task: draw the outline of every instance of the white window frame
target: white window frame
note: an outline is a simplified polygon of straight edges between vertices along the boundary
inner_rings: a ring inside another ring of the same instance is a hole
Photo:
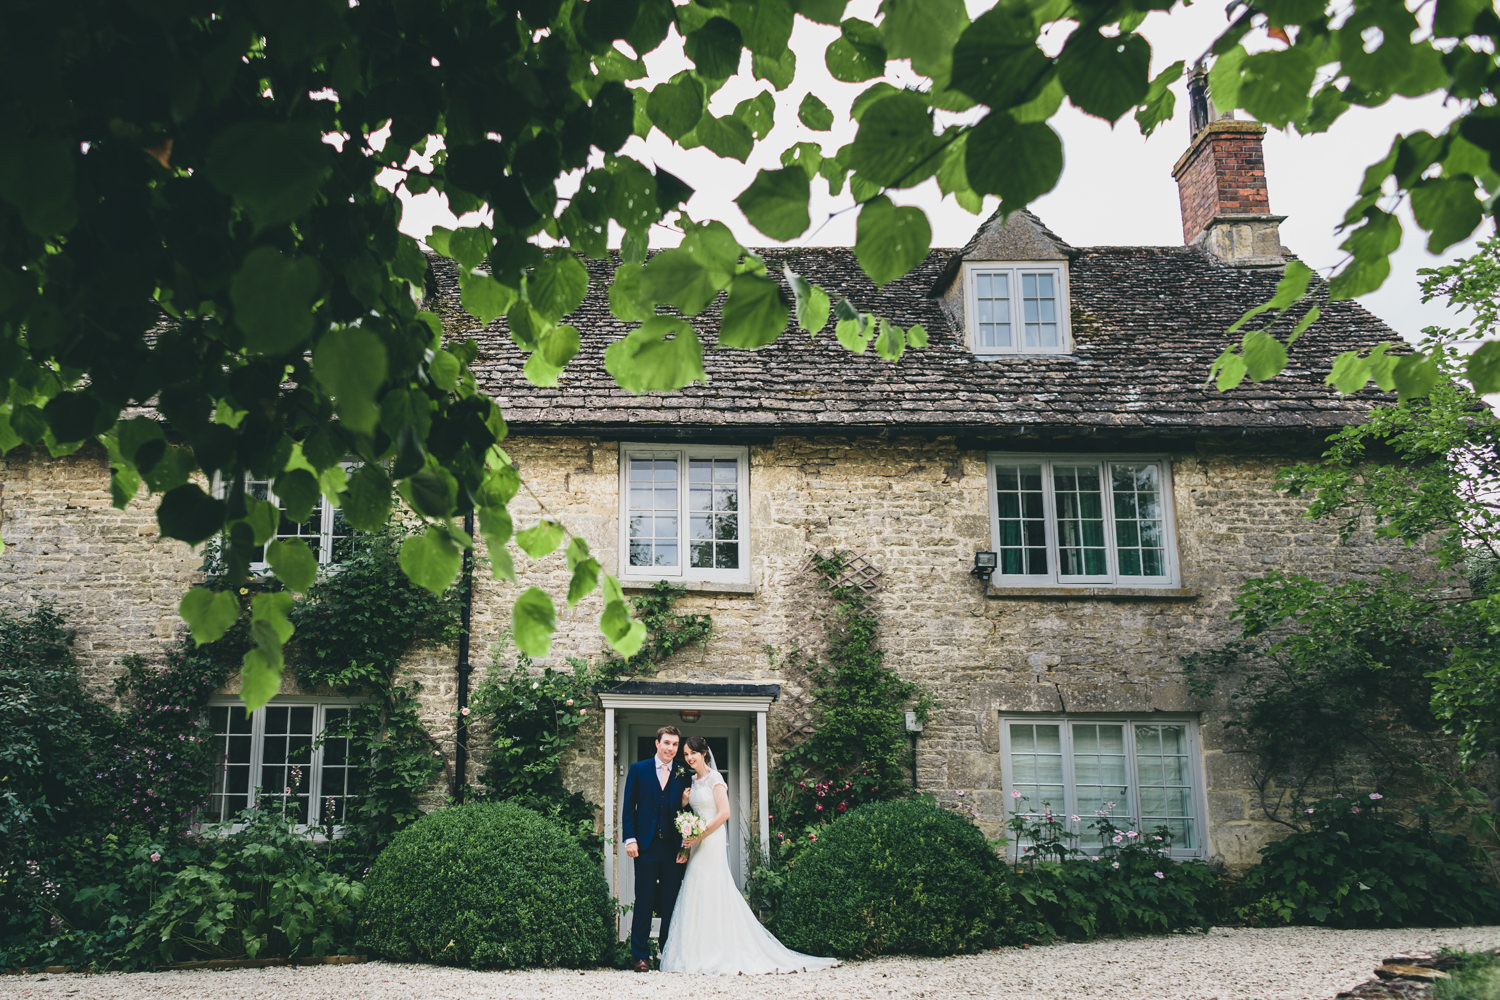
[[[749,515],[750,484],[748,447],[742,446],[667,445],[644,443],[621,444],[619,467],[619,530],[620,576],[622,580],[640,582],[662,580],[709,583],[750,583],[751,545]],[[701,568],[689,566],[689,526],[690,522],[688,476],[690,459],[732,459],[736,461],[738,530],[739,534],[739,567],[734,569]],[[635,567],[630,564],[630,486],[629,475],[631,458],[673,458],[678,464],[678,541],[679,563],[674,567]]]
[[[263,801],[268,808],[273,808],[286,796],[283,790],[264,787],[264,765],[266,708],[312,708],[314,713],[312,745],[307,771],[309,795],[308,823],[295,825],[298,832],[314,837],[322,836],[324,829],[322,821],[324,765],[324,747],[322,737],[328,726],[327,716],[330,709],[351,710],[360,705],[360,701],[348,698],[305,696],[274,696],[271,702],[250,714],[250,750],[248,792],[249,804],[253,807]],[[216,696],[209,700],[208,710],[228,708],[230,713],[244,715],[244,704],[237,696]],[[211,824],[225,823],[230,833],[243,829],[243,825],[224,819],[215,804],[207,815]],[[209,737],[222,755],[223,737],[212,724],[210,713],[207,729]],[[210,800],[218,783],[219,764],[216,760],[210,780]],[[343,824],[334,824],[335,837],[343,828]],[[240,810],[235,808],[230,815],[237,815]],[[351,800],[358,796],[348,795]]]
[[[1087,855],[1097,855],[1103,848],[1090,824],[1097,817],[1079,812],[1073,746],[1073,725],[1078,724],[1120,725],[1124,729],[1127,782],[1125,798],[1111,813],[1113,823],[1122,831],[1136,829],[1148,839],[1154,829],[1149,820],[1138,827],[1131,824],[1141,816],[1139,770],[1139,758],[1136,748],[1136,726],[1183,726],[1187,749],[1189,799],[1193,810],[1192,820],[1196,834],[1193,847],[1172,846],[1167,856],[1174,859],[1208,858],[1208,829],[1201,746],[1196,716],[1159,713],[1094,714],[1090,713],[1054,714],[1002,713],[1000,719],[1002,776],[1008,821],[1016,814],[1014,793],[1016,784],[1011,739],[1011,724],[1060,726],[1065,802],[1049,804],[1055,814],[1059,815],[1068,831],[1080,833],[1075,845]],[[1042,810],[1042,802],[1027,802],[1023,816]],[[1012,858],[1023,848],[1019,843],[1012,843]],[[1080,823],[1071,822],[1072,815],[1079,815]]]
[[[336,508],[320,491],[313,514],[319,518],[318,549],[315,555],[321,567],[337,566],[337,561],[333,560],[334,522]],[[262,574],[270,572],[269,562],[265,558],[265,549],[274,541],[282,539],[307,538],[312,536],[281,534],[278,514],[277,532],[260,550],[260,558],[253,558],[248,565],[252,573]],[[243,477],[248,492],[253,482],[266,482],[267,499],[279,508],[279,500],[274,490],[274,479],[261,479],[246,472]],[[225,485],[216,475],[213,492],[216,498],[223,499],[227,493]],[[352,472],[357,466],[354,462],[341,463],[346,472]],[[354,535],[355,531],[351,528],[349,534]]]
[[[1070,325],[1070,300],[1067,263],[1058,261],[1017,261],[1013,262],[965,262],[964,267],[965,323],[968,342],[973,353],[984,356],[1003,356],[1023,354],[1048,355],[1072,354],[1073,348]],[[1023,275],[1047,274],[1054,278],[1057,295],[1058,346],[1025,346],[1024,317],[1021,292]],[[1013,335],[1011,345],[1007,347],[979,344],[978,276],[982,274],[1006,274],[1009,280]]]
[[[986,464],[990,522],[990,548],[997,552],[999,564],[990,584],[997,589],[1014,588],[1099,586],[1108,587],[1174,588],[1180,586],[1170,458],[1159,454],[1100,454],[1002,453],[988,454]],[[1132,576],[1119,574],[1117,526],[1110,472],[1111,464],[1151,464],[1157,467],[1161,490],[1164,574],[1157,576]],[[1107,569],[1107,573],[1095,575],[1064,575],[1058,536],[1058,522],[1055,483],[1053,473],[1054,464],[1080,465],[1097,463],[1100,468]],[[1000,532],[997,464],[1030,464],[1043,466],[1043,497],[1048,574],[1002,574],[1003,555],[1000,551]]]

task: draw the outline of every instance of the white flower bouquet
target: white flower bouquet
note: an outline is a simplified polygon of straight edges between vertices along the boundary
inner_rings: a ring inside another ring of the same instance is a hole
[[[700,817],[694,811],[685,809],[678,813],[675,819],[675,825],[681,836],[685,839],[689,839],[700,836],[704,833],[705,825]]]

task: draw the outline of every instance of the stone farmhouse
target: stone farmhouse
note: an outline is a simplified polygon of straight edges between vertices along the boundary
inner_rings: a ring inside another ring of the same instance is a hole
[[[567,766],[569,784],[603,807],[602,824],[613,835],[624,771],[664,722],[710,738],[742,821],[730,826],[741,872],[753,841],[767,837],[767,764],[807,723],[806,681],[783,672],[779,654],[820,635],[804,568],[813,552],[851,552],[877,597],[887,664],[929,689],[939,705],[914,739],[918,788],[973,807],[986,833],[999,833],[1015,794],[1075,814],[1115,801],[1118,813],[1175,829],[1174,854],[1248,864],[1271,831],[1217,704],[1194,698],[1183,680],[1180,657],[1233,635],[1232,598],[1239,582],[1277,568],[1333,576],[1359,575],[1421,556],[1304,520],[1304,504],[1274,489],[1279,468],[1316,452],[1328,432],[1363,419],[1379,396],[1338,397],[1323,381],[1335,354],[1396,336],[1354,302],[1325,303],[1322,316],[1294,346],[1284,375],[1223,394],[1204,384],[1233,320],[1271,295],[1287,257],[1269,206],[1259,124],[1227,120],[1200,125],[1177,167],[1185,230],[1183,246],[1071,247],[1028,212],[989,220],[961,250],[936,250],[910,275],[879,290],[861,273],[851,249],[767,249],[765,257],[904,327],[921,322],[931,343],[892,364],[792,330],[762,351],[707,351],[708,384],[636,397],[619,389],[603,367],[604,348],[627,329],[608,312],[609,261],[590,261],[590,294],[572,318],[584,345],[556,388],[533,387],[500,323],[483,329],[459,307],[456,275],[434,259],[435,302],[453,337],[479,340],[478,379],[502,403],[512,434],[505,444],[536,500],[516,499],[517,525],[544,510],[581,536],[630,589],[667,579],[687,587],[679,607],[712,615],[712,641],[671,658],[657,674],[605,691]],[[9,605],[49,598],[80,630],[80,647],[102,687],[124,654],[158,649],[174,635],[176,601],[198,578],[199,556],[157,537],[150,507],[110,508],[105,456],[86,450],[58,460],[26,455],[0,460],[0,586]],[[276,733],[314,735],[338,704],[287,679],[280,695],[241,733],[226,710],[212,713],[243,789],[250,788]],[[459,688],[452,648],[416,657],[433,734],[451,738]],[[480,572],[471,600],[476,669],[503,629],[515,589]],[[550,661],[602,655],[595,601],[563,614]],[[568,580],[561,552],[523,569],[524,580],[561,594]],[[611,851],[604,861],[617,894],[630,892],[629,859]],[[340,522],[325,505],[311,530],[335,535]],[[713,309],[697,320],[707,344],[718,319]],[[989,553],[992,575],[975,575],[976,557]]]

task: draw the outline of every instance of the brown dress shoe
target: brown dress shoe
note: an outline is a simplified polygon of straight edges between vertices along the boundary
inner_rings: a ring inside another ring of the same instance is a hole
[[[635,972],[648,972],[650,969],[649,962],[645,959],[637,959],[633,967]]]

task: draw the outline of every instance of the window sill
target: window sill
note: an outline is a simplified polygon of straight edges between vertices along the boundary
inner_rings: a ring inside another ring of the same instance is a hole
[[[992,599],[1030,599],[1075,600],[1080,599],[1189,601],[1198,599],[1201,595],[1195,588],[1183,587],[1048,586],[1019,586],[1015,587],[997,586],[991,584],[986,591],[986,597]]]
[[[688,593],[752,595],[756,593],[756,585],[752,582],[702,581],[680,581],[668,579],[664,581],[640,579],[621,579],[620,584],[622,589],[628,592],[639,592],[652,590],[658,582],[672,583],[682,587]]]

